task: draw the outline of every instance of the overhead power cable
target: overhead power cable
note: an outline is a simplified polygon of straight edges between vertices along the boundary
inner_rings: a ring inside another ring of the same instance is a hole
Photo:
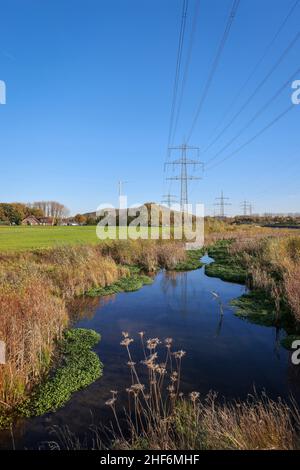
[[[213,61],[211,69],[206,83],[198,106],[187,138],[188,143],[193,133],[198,119],[208,94],[216,71],[223,51],[226,43],[229,36],[232,25],[236,16],[237,11],[241,0],[234,0],[227,23],[218,48],[217,53]]]
[[[264,85],[267,81],[273,74],[285,58],[290,51],[300,39],[300,30],[291,42],[287,47],[273,66],[267,74],[255,89],[254,91],[238,111],[237,111],[229,122],[216,137],[202,152],[203,154],[212,147],[223,135],[231,126],[240,115],[246,108],[253,99]]]
[[[244,131],[248,129],[266,109],[270,106],[287,87],[290,86],[291,82],[297,77],[300,72],[300,66],[292,75],[277,91],[255,114],[252,118],[236,135],[211,158],[205,163],[207,164],[213,161],[222,153],[234,142],[244,133]]]
[[[269,52],[272,48],[281,33],[286,25],[288,21],[294,12],[300,1],[300,0],[296,0],[291,7],[288,12],[284,19],[281,23],[274,36],[266,48],[264,52],[258,61],[253,68],[249,75],[228,107],[225,112],[217,126],[215,128],[212,134],[214,135],[226,118],[234,106],[244,90],[247,86],[264,60],[267,56]]]
[[[176,114],[175,123],[171,139],[171,144],[172,146],[176,134],[179,118],[180,112],[182,107],[182,103],[185,89],[188,77],[190,64],[194,45],[194,41],[197,28],[197,24],[199,15],[200,7],[200,0],[196,0],[194,13],[193,16],[192,30],[191,33],[188,47],[187,56],[182,82],[181,89],[179,97],[177,110]]]
[[[243,144],[237,149],[231,153],[221,160],[210,166],[205,170],[208,171],[214,168],[225,161],[232,157],[238,153],[254,141],[274,125],[281,119],[289,112],[297,107],[293,104],[292,103],[289,107],[282,112],[266,126]]]
[[[170,118],[168,138],[168,148],[170,145],[171,139],[174,121],[174,118],[176,106],[178,90],[178,86],[180,77],[181,66],[182,60],[182,56],[184,40],[186,27],[186,20],[188,8],[189,0],[183,0],[182,11],[180,32],[179,37],[176,65],[174,82],[173,89],[173,93]]]

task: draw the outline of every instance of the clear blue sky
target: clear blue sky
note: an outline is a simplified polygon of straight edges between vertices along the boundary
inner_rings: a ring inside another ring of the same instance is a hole
[[[160,200],[163,189],[162,181],[167,139],[182,1],[173,0],[1,0],[0,77],[7,84],[7,104],[0,107],[1,201],[27,201],[54,199],[65,203],[73,213],[94,210],[100,203],[117,201],[117,180],[129,180],[126,189],[130,203]],[[300,105],[293,110],[258,139],[232,158],[204,174],[204,180],[191,185],[191,199],[204,202],[208,211],[212,211],[214,199],[222,188],[232,203],[231,212],[238,212],[240,202],[245,198],[253,202],[255,211],[300,211],[300,170],[299,145]],[[241,4],[204,107],[190,143],[202,147],[206,146],[214,129],[237,91],[271,40],[294,0],[241,0]],[[232,4],[232,0],[200,0],[200,14],[188,79],[175,143],[180,143],[188,131]],[[234,124],[216,145],[202,157],[204,161],[220,150],[293,73],[300,65],[300,41],[298,41],[277,70]],[[236,111],[253,91],[300,29],[300,4],[236,104]],[[221,157],[225,156],[255,134],[291,103],[291,90],[288,86],[284,92]],[[191,29],[191,18],[196,0],[190,0],[187,28],[187,40]],[[174,183],[172,193],[178,194],[178,189]]]

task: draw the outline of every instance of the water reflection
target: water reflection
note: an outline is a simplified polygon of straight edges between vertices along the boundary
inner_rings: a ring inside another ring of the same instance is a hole
[[[69,403],[57,412],[23,422],[15,429],[15,443],[18,448],[35,448],[40,442],[49,440],[49,427],[68,425],[75,434],[83,433],[92,422],[107,425],[111,419],[111,413],[104,405],[112,389],[125,390],[130,380],[126,366],[127,360],[126,353],[120,346],[121,331],[127,331],[136,338],[139,331],[145,331],[148,337],[174,338],[175,348],[181,348],[188,352],[183,364],[183,379],[182,386],[184,391],[198,390],[203,395],[213,390],[228,398],[244,398],[256,388],[258,392],[264,388],[269,396],[275,398],[280,396],[288,400],[291,394],[300,402],[300,367],[292,365],[289,352],[281,348],[282,330],[251,324],[236,317],[229,301],[243,294],[246,290],[243,286],[229,283],[205,276],[204,269],[186,273],[159,273],[152,284],[132,293],[123,293],[98,299],[79,299],[69,307],[73,309],[75,326],[94,329],[100,333],[102,338],[95,350],[99,355],[104,365],[104,376],[84,390],[74,394]],[[10,434],[1,433],[0,446],[9,448],[11,441]],[[142,358],[138,340],[132,346],[132,352],[137,362]]]

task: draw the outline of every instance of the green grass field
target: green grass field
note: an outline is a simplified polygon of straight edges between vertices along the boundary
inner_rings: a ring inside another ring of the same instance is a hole
[[[11,251],[21,251],[33,249],[54,247],[58,245],[67,244],[80,244],[84,243],[95,244],[102,242],[97,238],[95,226],[10,226],[0,226],[0,252]],[[126,234],[127,227],[122,227],[117,229],[118,234],[120,238]],[[147,227],[142,227],[141,230],[145,236],[149,230]],[[152,231],[158,233],[159,228],[152,228]],[[129,231],[130,236],[130,228]]]

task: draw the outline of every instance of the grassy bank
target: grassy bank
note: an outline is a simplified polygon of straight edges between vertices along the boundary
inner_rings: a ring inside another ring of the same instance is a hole
[[[34,389],[30,398],[23,403],[19,408],[21,414],[28,417],[41,415],[47,412],[56,410],[67,402],[70,398],[72,393],[85,387],[99,378],[102,373],[102,365],[96,353],[90,351],[100,340],[100,335],[93,330],[77,329],[64,331],[63,337],[58,343],[56,352],[58,356],[48,374],[44,379],[43,382]]]
[[[54,248],[63,245],[74,245],[83,244],[96,245],[103,242],[97,238],[96,231],[96,226],[0,226],[0,251],[24,251],[36,249]],[[147,227],[141,227],[141,234],[145,236],[152,233],[156,235],[161,234],[164,229],[155,227],[151,229]],[[116,227],[116,233],[117,237],[124,237],[127,232],[130,236],[130,228],[124,227]],[[111,234],[113,234],[115,228],[111,228]]]
[[[208,248],[208,255],[214,259],[214,263],[210,264],[205,267],[205,271],[206,275],[213,277],[217,277],[223,280],[229,282],[245,284],[246,280],[247,273],[239,258],[230,254],[229,247],[232,241],[226,240],[222,240],[209,247]]]
[[[116,241],[103,243],[97,246],[89,245],[62,246],[45,250],[36,250],[4,254],[0,255],[0,339],[6,343],[6,365],[0,365],[0,401],[2,414],[15,410],[30,396],[39,384],[43,382],[56,358],[57,342],[62,340],[64,331],[69,326],[72,314],[68,307],[71,300],[88,292],[97,295],[134,290],[151,281],[147,276],[139,274],[139,270],[154,272],[161,268],[174,269],[178,263],[187,259],[183,244],[169,241]]]
[[[251,240],[235,241],[231,246],[229,250],[233,256],[238,256],[241,261],[245,266],[249,274],[249,286],[255,293],[264,292],[267,299],[269,299],[269,313],[264,312],[263,316],[268,323],[277,326],[284,327],[288,334],[300,334],[300,270],[299,266],[300,256],[300,236],[289,236],[282,237],[270,237],[258,240]],[[258,318],[254,311],[254,315],[249,314],[248,317]],[[246,297],[244,300],[252,300]]]
[[[236,315],[254,323],[266,326],[275,326],[285,329],[288,337],[282,342],[285,347],[291,344],[291,339],[300,337],[300,271],[299,267],[300,255],[300,237],[281,233],[277,236],[257,237],[244,237],[221,240],[208,247],[208,254],[216,261],[206,267],[206,275],[217,277],[229,282],[246,283],[252,291],[231,302],[236,308]]]

